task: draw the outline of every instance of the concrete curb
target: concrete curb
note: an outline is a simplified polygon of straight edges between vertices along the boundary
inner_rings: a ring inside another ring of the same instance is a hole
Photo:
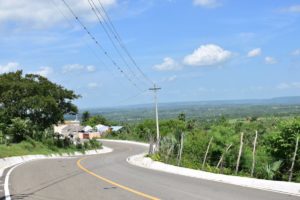
[[[113,151],[113,149],[103,146],[103,149],[93,150],[86,151],[84,154],[80,152],[74,152],[74,154],[69,154],[65,153],[60,155],[59,154],[43,155],[29,155],[23,156],[9,157],[0,159],[0,177],[2,176],[3,172],[5,169],[21,163],[30,161],[34,160],[43,159],[49,159],[68,158],[73,158],[76,156],[87,155],[91,155],[108,153]]]
[[[293,183],[281,181],[275,181],[258,179],[245,177],[241,177],[228,175],[216,174],[203,171],[186,168],[174,166],[160,162],[154,161],[150,158],[145,157],[145,153],[136,155],[127,158],[127,162],[133,165],[149,169],[170,173],[180,175],[196,178],[208,180],[225,183],[235,185],[252,188],[275,192],[287,194],[296,196],[300,196],[300,183]]]
[[[145,147],[149,147],[149,144],[147,143],[133,141],[125,140],[119,140],[105,139],[99,139],[99,141],[104,141],[111,142],[122,143],[131,144],[143,146]]]
[[[218,174],[197,170],[186,168],[176,166],[167,164],[160,162],[154,161],[150,158],[145,157],[146,153],[142,153],[144,154],[135,155],[127,158],[127,162],[130,164],[141,167],[154,170],[180,175],[196,178],[208,180],[230,184],[235,185],[252,188],[275,192],[287,194],[296,196],[300,196],[300,183],[293,183],[281,181],[275,181],[258,179],[245,177],[241,177],[228,175]],[[107,141],[123,143],[132,144],[149,147],[149,144],[138,142],[131,141],[107,140],[102,141]]]

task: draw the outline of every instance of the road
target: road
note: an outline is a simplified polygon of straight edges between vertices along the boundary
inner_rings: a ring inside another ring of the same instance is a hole
[[[105,145],[114,149],[112,153],[69,159],[62,159],[40,160],[26,163],[14,169],[11,174],[9,179],[11,196],[13,200],[97,200],[101,199],[114,200],[156,199],[201,200],[251,200],[255,199],[272,200],[281,200],[300,199],[299,197],[237,186],[210,181],[181,176],[150,170],[130,165],[126,161],[126,157],[146,151],[145,147],[129,144],[125,144],[108,142],[104,142]]]

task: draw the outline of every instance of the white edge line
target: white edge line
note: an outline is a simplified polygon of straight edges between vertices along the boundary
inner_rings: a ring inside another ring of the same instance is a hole
[[[36,160],[53,159],[68,159],[77,158],[78,156],[73,155],[69,157],[65,156],[59,157],[53,157],[41,158],[25,161],[22,162],[13,166],[10,168],[5,177],[4,186],[4,192],[5,200],[11,200],[11,197],[9,189],[9,179],[10,175],[14,169],[21,165],[22,165],[28,162]],[[114,149],[103,146],[103,149],[100,150],[106,149],[106,151],[97,154],[101,155],[100,154],[110,153],[114,151],[112,150]],[[79,155],[79,156],[83,156],[86,154],[81,154],[83,155]]]
[[[9,178],[12,171],[17,167],[27,162],[23,162],[21,163],[16,165],[11,168],[7,173],[5,177],[4,189],[5,199],[6,200],[11,200],[11,198],[9,188]]]

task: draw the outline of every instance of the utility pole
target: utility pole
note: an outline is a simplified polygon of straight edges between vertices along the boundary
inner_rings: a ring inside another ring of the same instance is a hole
[[[155,106],[156,122],[156,130],[157,134],[156,139],[156,144],[155,151],[158,152],[159,150],[160,137],[159,128],[158,112],[157,94],[157,91],[162,89],[158,87],[156,87],[156,85],[155,83],[153,88],[150,88],[148,89],[154,92],[154,100]]]

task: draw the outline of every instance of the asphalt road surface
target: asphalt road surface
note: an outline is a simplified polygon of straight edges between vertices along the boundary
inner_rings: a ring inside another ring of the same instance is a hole
[[[190,200],[196,199],[201,200],[248,200],[252,199],[273,200],[281,200],[300,199],[299,197],[242,187],[210,181],[192,178],[160,172],[146,169],[130,165],[126,162],[126,158],[132,155],[144,152],[147,148],[135,145],[108,142],[104,142],[105,145],[114,149],[112,153],[69,159],[38,160],[26,163],[14,169],[11,174],[9,184],[10,192],[12,200],[99,200],[120,200],[151,199],[167,199]]]

